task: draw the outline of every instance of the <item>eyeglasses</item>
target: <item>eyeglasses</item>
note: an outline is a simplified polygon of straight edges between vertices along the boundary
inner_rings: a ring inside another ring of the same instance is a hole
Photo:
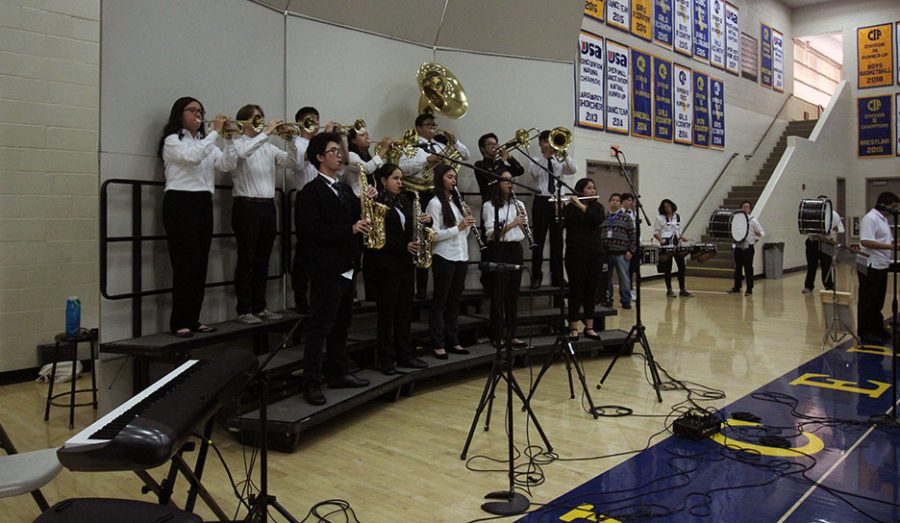
[[[501,178],[499,181],[502,183],[512,183],[512,180],[507,178]]]
[[[326,154],[330,153],[335,155],[336,156],[343,156],[343,150],[339,148],[329,148],[331,149],[327,149],[323,152]]]
[[[189,107],[184,109],[185,112],[189,112],[195,114],[205,114],[204,109],[200,108]]]

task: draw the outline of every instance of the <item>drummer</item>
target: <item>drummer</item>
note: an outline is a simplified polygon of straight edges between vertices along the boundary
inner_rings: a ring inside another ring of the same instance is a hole
[[[803,294],[813,293],[817,267],[821,267],[821,279],[826,290],[834,290],[833,278],[830,270],[832,261],[831,256],[820,251],[820,240],[823,234],[809,234],[805,242],[805,252],[807,264],[807,270]],[[832,208],[831,203],[827,196],[821,194],[818,198],[825,206],[825,212],[831,211],[831,224],[827,236],[833,244],[837,244],[837,235],[845,231],[840,215]],[[823,223],[823,228],[828,226]],[[822,215],[823,221],[826,216]]]
[[[678,255],[677,248],[683,241],[687,241],[682,232],[680,216],[677,212],[677,206],[671,199],[663,199],[660,204],[658,210],[659,215],[653,227],[653,236],[659,241],[661,246],[669,246],[672,250],[665,256],[665,260],[661,259],[658,265],[658,270],[663,273],[667,290],[667,296],[673,298],[677,296],[672,288],[672,261],[674,257],[678,270],[678,282],[680,290],[679,294],[682,298],[695,296],[686,289],[685,280],[686,267],[683,255]],[[665,251],[661,248],[660,257],[662,258]]]
[[[732,244],[734,265],[734,287],[728,291],[731,294],[741,293],[742,271],[743,273],[743,278],[746,282],[746,289],[745,296],[751,296],[753,288],[753,260],[755,252],[754,245],[765,233],[760,223],[755,217],[751,215],[752,205],[748,200],[741,203],[741,209],[748,218],[748,233],[745,240]]]

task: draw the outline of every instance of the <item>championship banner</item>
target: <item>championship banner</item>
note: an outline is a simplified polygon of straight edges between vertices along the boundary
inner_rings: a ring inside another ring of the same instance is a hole
[[[630,28],[629,25],[631,17],[631,0],[606,0],[606,16],[607,24],[615,28],[628,32]]]
[[[674,0],[674,40],[673,44],[675,52],[688,56],[692,56],[692,34],[693,30],[692,19],[692,4],[691,0]]]
[[[675,143],[687,145],[692,145],[693,141],[693,107],[691,69],[675,64],[673,65],[674,79],[674,114],[675,132],[674,139]]]
[[[631,56],[632,100],[631,112],[632,116],[631,132],[633,136],[650,139],[653,133],[652,126],[652,113],[653,109],[651,92],[652,86],[651,77],[653,72],[651,55],[632,48]]]
[[[585,31],[581,31],[579,37],[578,79],[576,83],[577,115],[576,121],[578,126],[583,127],[604,130],[604,71],[605,67],[603,38]]]
[[[761,36],[760,43],[761,48],[760,59],[760,74],[761,84],[765,87],[772,88],[773,78],[773,65],[772,42],[771,28],[765,24],[761,24],[760,35]]]
[[[894,33],[897,40],[895,49],[898,54],[900,54],[900,22],[896,22],[895,29]],[[898,84],[900,84],[900,58],[897,61],[897,70],[895,75],[897,79]],[[897,152],[900,154],[900,151]]]
[[[710,128],[708,97],[708,75],[693,71],[693,78],[694,123],[693,128],[693,145],[705,148],[709,146]]]
[[[673,23],[672,0],[654,0],[655,4],[654,15],[654,41],[659,44],[671,50],[673,42]]]
[[[605,0],[585,0],[585,4],[584,15],[599,21],[604,21]]]
[[[857,28],[858,81],[858,89],[886,86],[892,86],[894,82],[893,74],[894,70],[893,49],[893,31],[894,23]]]
[[[630,123],[630,80],[629,57],[629,47],[607,39],[606,57],[606,131],[621,134],[628,134]]]
[[[725,113],[724,90],[724,82],[720,79],[709,77],[710,95],[709,96],[710,106],[710,147],[716,149],[724,149],[725,145]]]
[[[858,108],[858,158],[890,157],[894,155],[893,146],[893,122],[892,95],[882,95],[884,96],[864,97],[858,98],[857,102]]]
[[[708,10],[709,0],[693,0],[693,56],[697,59],[705,62],[709,60],[709,17]]]
[[[648,41],[652,41],[653,25],[653,0],[632,0],[631,13],[631,31],[635,36]]]
[[[672,63],[666,60],[654,57],[653,62],[654,71],[653,80],[654,113],[653,117],[654,123],[654,140],[673,142],[672,95]]]
[[[773,68],[773,90],[780,92],[784,92],[784,37],[782,33],[776,30],[772,29]]]
[[[900,101],[900,94],[897,94],[895,100],[895,106],[894,104],[895,112],[895,154],[900,157],[900,143],[897,143],[900,139],[900,120]]]
[[[740,75],[740,38],[739,8],[727,2],[725,4],[725,67],[726,71],[735,75]]]
[[[709,9],[710,35],[710,65],[719,69],[724,69],[725,65],[725,4],[724,0],[710,0]]]

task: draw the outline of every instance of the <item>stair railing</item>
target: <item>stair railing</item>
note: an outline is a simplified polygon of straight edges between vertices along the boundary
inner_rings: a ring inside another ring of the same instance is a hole
[[[794,97],[794,93],[789,93],[788,97],[784,101],[780,109],[773,118],[766,130],[760,137],[756,145],[751,153],[745,155],[745,159],[747,160],[751,159],[755,155],[776,122],[782,114],[790,101]]]
[[[734,160],[739,155],[735,151],[730,157],[724,167],[722,168],[714,182],[709,186],[706,192],[694,210],[682,230],[687,231],[691,223],[700,209],[706,201],[713,190],[717,185]]]

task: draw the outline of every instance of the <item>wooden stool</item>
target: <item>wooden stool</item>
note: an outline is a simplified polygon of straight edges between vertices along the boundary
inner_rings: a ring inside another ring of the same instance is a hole
[[[55,346],[51,373],[49,379],[49,388],[45,407],[44,422],[49,420],[50,406],[67,406],[60,403],[53,403],[54,399],[65,396],[71,397],[68,404],[70,410],[69,423],[69,428],[74,429],[74,407],[92,405],[95,411],[98,407],[96,378],[94,364],[98,357],[97,345],[98,333],[95,329],[81,332],[72,336],[62,333],[55,336]],[[72,353],[72,378],[70,391],[53,394],[57,365],[59,358],[60,347],[61,343],[69,343],[74,345]],[[76,377],[75,373],[77,363],[78,345],[82,342],[89,342],[92,364],[90,369],[92,384],[91,389],[82,389],[76,390],[75,385]],[[91,392],[93,397],[91,402],[75,404],[75,394],[83,392]]]

